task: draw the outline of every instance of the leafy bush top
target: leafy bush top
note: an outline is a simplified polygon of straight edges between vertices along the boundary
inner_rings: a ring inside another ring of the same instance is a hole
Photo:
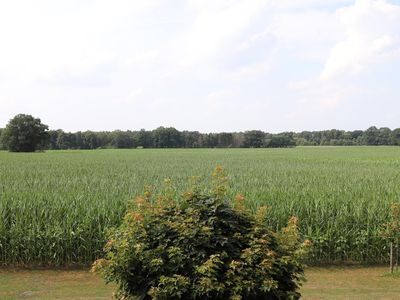
[[[392,203],[391,207],[391,211],[389,219],[389,221],[385,223],[381,226],[380,233],[381,236],[390,242],[397,243],[399,243],[398,242],[400,238],[400,203]]]
[[[287,227],[277,234],[272,232],[265,226],[267,208],[260,208],[256,215],[251,214],[244,209],[243,196],[237,196],[235,208],[225,197],[226,188],[223,183],[226,179],[220,167],[214,174],[218,182],[212,193],[204,194],[195,189],[176,199],[175,193],[170,187],[164,194],[153,199],[150,192],[145,192],[144,196],[136,198],[126,214],[121,226],[112,233],[104,249],[106,257],[95,262],[93,269],[101,272],[107,282],[116,282],[118,286],[117,299],[286,299],[297,299],[301,296],[297,290],[303,278],[303,266],[300,260],[306,249],[306,244],[300,244],[296,218],[291,218]]]

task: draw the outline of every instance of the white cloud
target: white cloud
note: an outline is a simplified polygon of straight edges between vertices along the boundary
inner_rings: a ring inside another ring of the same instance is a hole
[[[220,51],[225,43],[239,34],[248,27],[256,16],[261,13],[263,7],[267,4],[267,0],[254,0],[250,1],[244,0],[236,1],[191,1],[196,15],[192,28],[187,34],[184,43],[184,49],[183,58],[181,62],[182,66],[191,66],[198,63],[203,63],[206,59]]]
[[[220,91],[216,91],[212,92],[207,95],[207,98],[211,100],[218,100],[222,98],[228,98],[234,96],[235,93],[233,91],[229,90],[222,90]]]
[[[37,79],[50,79],[68,77],[59,74],[65,71],[72,76],[89,73],[106,62],[117,59],[117,52],[121,52],[121,49],[116,49],[112,42],[115,30],[120,30],[127,18],[134,19],[155,6],[158,1],[131,1],[120,0],[116,1],[97,1],[95,5],[81,4],[81,1],[66,1],[59,3],[52,1],[33,1],[4,2],[0,3],[0,36],[2,44],[0,48],[0,66],[1,72],[7,72],[8,79],[29,81]]]
[[[130,66],[134,66],[139,65],[144,63],[145,64],[153,61],[158,57],[161,55],[157,49],[154,49],[140,53],[136,53],[129,57],[124,63],[125,64],[120,66],[123,67],[126,65]]]
[[[365,97],[364,93],[375,94],[373,90],[383,88],[369,83],[366,75],[370,74],[380,66],[387,65],[391,62],[400,61],[400,32],[398,28],[400,21],[400,7],[380,0],[359,0],[352,4],[333,11],[319,11],[292,13],[276,16],[272,27],[274,34],[281,37],[281,41],[286,44],[299,47],[298,53],[313,53],[316,48],[319,52],[312,56],[323,64],[311,77],[288,82],[288,87],[295,99],[297,104],[288,115],[291,120],[312,118],[314,116],[328,114],[335,114],[342,108],[352,106],[352,102],[361,97]],[[299,28],[298,35],[294,33],[294,28]],[[308,47],[303,43],[309,43]],[[316,44],[322,45],[318,48]]]
[[[282,9],[305,9],[319,7],[319,8],[334,5],[341,5],[348,4],[354,2],[353,0],[294,0],[296,1],[290,0],[282,0],[276,1],[272,0],[271,2],[273,6]]]
[[[337,10],[336,16],[341,24],[346,35],[345,39],[338,42],[332,49],[321,74],[321,78],[328,79],[338,76],[354,75],[368,69],[371,65],[389,60],[395,58],[400,59],[400,33],[399,29],[400,19],[400,7],[380,0],[357,0],[354,5]]]
[[[298,42],[311,44],[320,43],[326,43],[333,42],[341,37],[340,27],[339,27],[332,12],[315,10],[308,10],[304,12],[279,13],[275,16],[269,29],[281,42],[292,43]]]
[[[141,88],[138,88],[134,89],[125,97],[119,99],[115,99],[114,102],[116,104],[124,104],[122,105],[132,104],[136,103],[143,95],[143,89]]]
[[[347,81],[327,81],[319,79],[312,79],[314,80],[306,81],[289,83],[288,87],[295,92],[299,94],[298,101],[301,105],[305,105],[308,107],[312,107],[317,110],[324,109],[330,110],[334,109],[349,97],[353,95],[358,92],[358,88],[351,84],[345,82]]]

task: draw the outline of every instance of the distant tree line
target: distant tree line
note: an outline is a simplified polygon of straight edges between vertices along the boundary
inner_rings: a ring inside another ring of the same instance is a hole
[[[160,127],[154,130],[126,131],[117,130],[96,132],[90,131],[66,132],[62,130],[47,130],[47,126],[40,123],[40,119],[36,119],[28,115],[18,115],[7,125],[6,129],[0,129],[0,149],[14,150],[10,146],[13,142],[21,144],[29,151],[30,144],[21,142],[30,140],[34,137],[29,132],[36,132],[36,140],[41,139],[38,149],[87,149],[110,148],[135,148],[139,147],[148,148],[275,148],[301,146],[322,146],[326,145],[339,146],[370,145],[400,145],[400,128],[395,129],[371,127],[366,130],[347,131],[334,129],[321,131],[285,132],[273,134],[257,130],[241,132],[203,133],[196,131],[179,131],[172,127]],[[26,131],[27,123],[29,128],[35,128],[35,131]],[[4,142],[8,142],[7,148]]]
[[[139,147],[148,148],[213,148],[268,147],[292,147],[296,145],[294,138],[292,133],[273,134],[265,133],[261,131],[254,131],[227,133],[229,132],[215,133],[201,133],[197,131],[180,131],[171,127],[160,127],[156,129],[149,131],[143,129],[139,131],[125,131],[99,132],[87,131],[83,132],[67,133],[61,130],[49,131],[49,149],[86,149],[109,148],[135,148]]]
[[[330,145],[334,146],[371,145],[375,146],[386,145],[400,145],[400,128],[392,130],[386,127],[378,128],[373,126],[365,130],[345,131],[336,129],[320,131],[304,131],[293,135],[297,145]]]
[[[386,128],[381,128],[371,127],[366,130],[346,131],[336,129],[320,131],[304,131],[299,133],[289,132],[284,132],[277,134],[272,134],[257,130],[241,132],[203,133],[196,131],[180,131],[171,127],[160,127],[154,130],[126,131],[104,131],[100,132],[88,131],[71,133],[60,130],[52,130],[48,131],[49,139],[46,149],[86,149],[109,148],[135,148],[139,147],[148,148],[272,148],[302,146],[323,146],[327,145],[338,146],[371,145],[400,145],[400,128],[393,130]]]

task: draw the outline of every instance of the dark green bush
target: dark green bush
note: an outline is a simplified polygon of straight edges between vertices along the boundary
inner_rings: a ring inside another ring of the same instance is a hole
[[[288,226],[278,233],[271,232],[266,226],[267,209],[261,207],[255,216],[244,209],[242,196],[237,197],[235,207],[225,198],[224,175],[219,167],[214,175],[219,183],[211,193],[204,194],[195,189],[180,197],[176,197],[172,190],[168,189],[165,194],[154,199],[149,192],[135,199],[128,211],[121,226],[112,233],[105,247],[105,258],[94,262],[93,270],[101,272],[107,282],[116,282],[118,286],[117,299],[279,299],[298,299],[300,295],[298,289],[303,277],[303,267],[301,259],[306,249],[306,243],[300,244],[296,217],[290,220]]]

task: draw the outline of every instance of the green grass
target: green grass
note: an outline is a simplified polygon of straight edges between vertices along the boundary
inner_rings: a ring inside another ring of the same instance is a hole
[[[302,299],[355,299],[364,300],[369,299],[373,300],[378,299],[399,299],[400,291],[400,279],[390,276],[384,276],[388,271],[388,267],[325,267],[323,268],[311,268],[306,271],[307,281],[301,291],[303,296]]]
[[[51,265],[88,264],[100,255],[105,239],[105,229],[118,224],[124,212],[127,201],[143,191],[143,185],[150,184],[160,188],[164,178],[170,177],[180,191],[186,190],[189,176],[200,175],[209,183],[211,172],[218,163],[225,167],[231,179],[231,195],[241,192],[246,195],[248,205],[253,208],[266,204],[272,207],[269,221],[272,227],[281,228],[292,214],[300,217],[302,234],[314,241],[313,261],[326,261],[345,260],[374,262],[386,260],[385,243],[377,236],[378,227],[388,216],[390,203],[400,199],[400,147],[300,147],[291,149],[156,149],[73,151],[51,151],[27,154],[0,152],[0,264],[42,264]]]
[[[4,300],[29,299],[39,299],[43,300],[52,299],[111,299],[114,285],[105,285],[101,278],[94,274],[84,271],[40,270],[29,271],[23,270],[0,270],[0,299]],[[301,289],[302,299],[310,300],[323,299],[398,299],[400,292],[400,278],[382,275],[388,271],[388,267],[332,267],[328,268],[310,268],[306,270],[307,281]]]
[[[4,300],[25,299],[39,299],[43,300],[58,299],[88,299],[92,300],[103,299],[111,299],[113,289],[113,285],[105,285],[103,281],[97,276],[86,271],[72,271],[50,270],[35,270],[31,271],[15,270],[0,271],[0,299]]]

